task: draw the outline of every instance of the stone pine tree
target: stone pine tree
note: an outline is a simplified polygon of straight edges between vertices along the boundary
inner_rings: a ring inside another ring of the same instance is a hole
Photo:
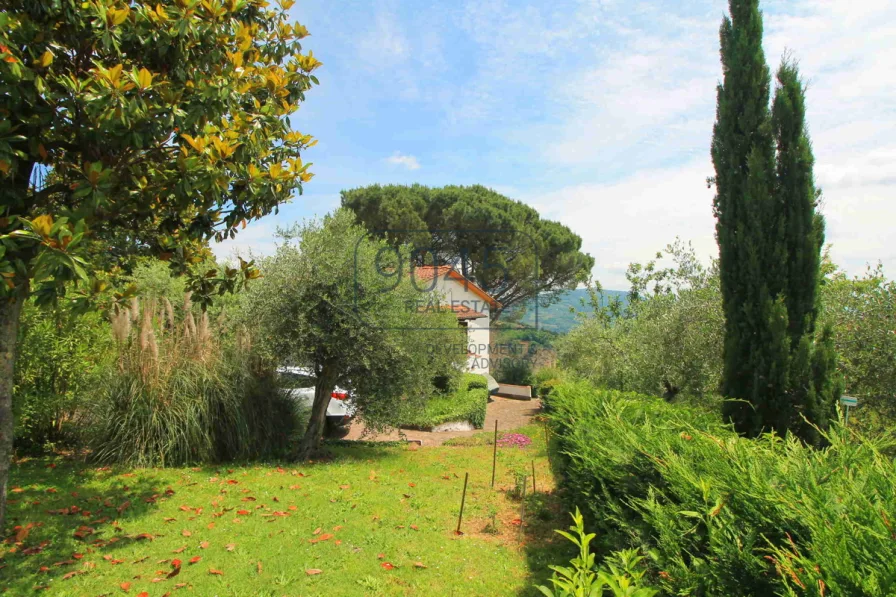
[[[765,431],[794,432],[813,444],[819,440],[815,425],[824,428],[839,387],[833,378],[836,360],[827,330],[815,340],[820,253],[824,237],[824,220],[815,210],[818,196],[813,177],[813,158],[806,130],[804,92],[795,64],[784,61],[779,72],[773,112],[769,108],[771,78],[762,47],[762,17],[757,0],[730,0],[730,17],[724,17],[720,32],[723,83],[718,87],[717,114],[712,143],[716,196],[714,201],[724,313],[726,317],[722,392],[727,398],[725,413],[739,431],[752,437]]]

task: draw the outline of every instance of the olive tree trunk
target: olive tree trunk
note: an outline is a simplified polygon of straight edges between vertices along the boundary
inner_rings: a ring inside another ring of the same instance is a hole
[[[24,299],[21,293],[17,293],[8,299],[0,299],[0,536],[4,536],[7,495],[7,487],[13,444],[14,425],[12,407],[13,380],[19,319]]]
[[[315,395],[308,426],[298,448],[297,455],[298,459],[303,460],[308,459],[319,449],[326,423],[326,411],[336,384],[336,376],[332,366],[324,366],[318,376],[315,386]]]

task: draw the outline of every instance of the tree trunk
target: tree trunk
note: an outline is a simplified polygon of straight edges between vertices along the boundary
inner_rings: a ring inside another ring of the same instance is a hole
[[[331,366],[324,366],[321,371],[315,385],[315,396],[307,429],[298,447],[297,456],[299,460],[307,460],[319,448],[326,423],[326,412],[335,387],[335,376]]]
[[[13,379],[19,318],[24,298],[20,292],[6,299],[0,299],[0,536],[5,536],[5,521],[8,477],[13,445],[14,425],[12,407]]]

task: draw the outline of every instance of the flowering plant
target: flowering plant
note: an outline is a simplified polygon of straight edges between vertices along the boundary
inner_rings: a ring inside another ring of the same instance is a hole
[[[514,433],[505,434],[497,440],[497,444],[501,447],[507,447],[514,446],[520,448],[524,448],[530,444],[532,440],[524,434]]]

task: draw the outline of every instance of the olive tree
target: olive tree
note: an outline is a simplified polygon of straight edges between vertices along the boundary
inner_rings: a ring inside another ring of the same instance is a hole
[[[279,363],[311,367],[316,377],[315,396],[307,429],[297,449],[298,458],[308,458],[319,446],[324,428],[327,407],[336,384],[353,390],[353,403],[359,417],[373,427],[387,427],[401,420],[404,411],[420,407],[432,392],[434,377],[459,372],[466,357],[466,340],[453,312],[428,307],[439,302],[411,279],[409,251],[393,248],[386,241],[370,237],[365,229],[355,224],[353,214],[343,208],[333,214],[280,232],[284,241],[273,256],[261,262],[262,277],[244,296],[244,316],[262,350]]]
[[[626,275],[632,287],[625,306],[592,299],[593,312],[557,344],[562,364],[576,373],[608,387],[663,396],[670,401],[681,396],[697,398],[717,393],[721,374],[724,327],[717,262],[713,262],[707,267],[700,262],[691,246],[677,241],[646,264],[632,263]]]

